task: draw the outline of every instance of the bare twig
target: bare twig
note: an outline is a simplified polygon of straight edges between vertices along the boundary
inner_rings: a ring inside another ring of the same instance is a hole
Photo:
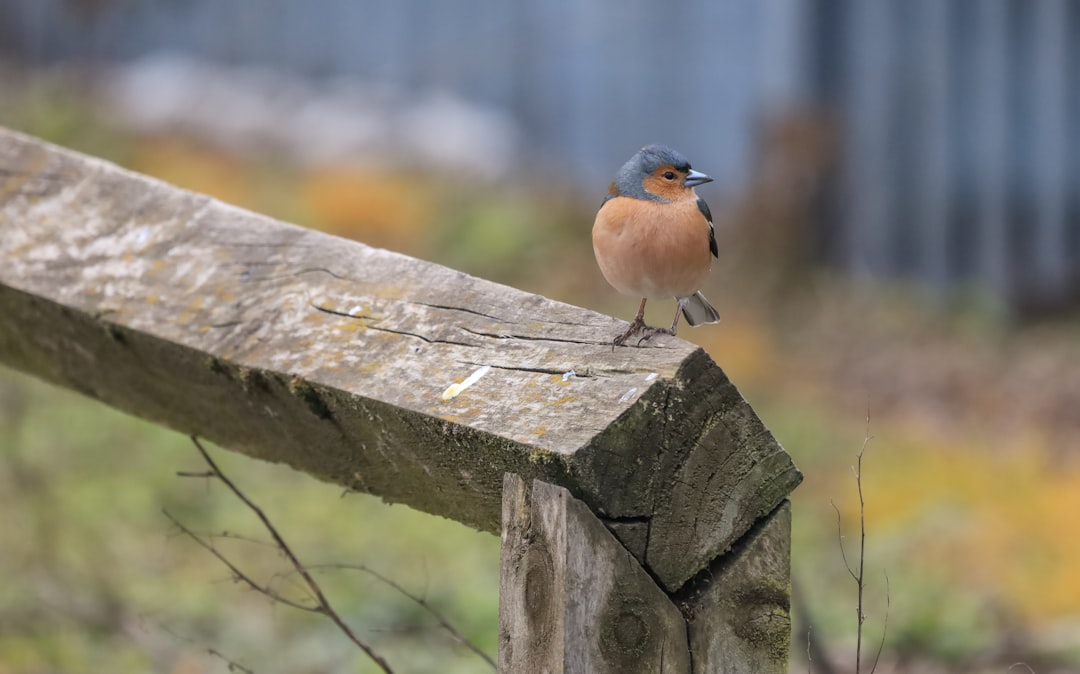
[[[179,477],[202,478],[211,478],[216,476],[212,471],[177,471],[175,474]]]
[[[302,564],[261,508],[252,501],[222,472],[196,437],[191,435],[191,440],[209,467],[213,477],[218,479],[258,517],[263,526],[273,539],[277,547],[286,557],[293,568],[302,578],[314,601],[314,605],[308,605],[285,597],[268,586],[255,582],[212,545],[201,538],[166,511],[166,516],[182,531],[220,560],[233,574],[236,579],[268,597],[291,607],[328,616],[335,625],[383,671],[392,674],[392,670],[386,660],[354,632],[333,607],[306,567]]]
[[[200,536],[187,527],[166,510],[162,510],[163,514],[170,520],[175,527],[213,555],[229,569],[234,579],[245,584],[250,588],[264,595],[273,600],[297,609],[315,613],[321,612],[318,605],[307,605],[288,598],[276,592],[271,588],[258,583],[230,561],[226,556]]]
[[[870,435],[870,414],[868,410],[866,418],[866,430],[862,444],[856,458],[856,463],[852,468],[856,483],[859,502],[859,529],[860,537],[857,567],[853,567],[847,557],[843,539],[840,509],[834,503],[830,502],[837,514],[837,521],[839,545],[845,567],[855,582],[857,589],[857,631],[855,669],[856,674],[862,674],[862,653],[863,629],[866,618],[864,607],[866,543],[866,528],[865,517],[866,507],[862,481],[862,463],[865,452],[873,436]],[[882,652],[887,631],[889,607],[891,603],[888,585],[888,577],[886,573],[886,600],[887,604],[881,641],[869,674],[874,674]]]
[[[179,530],[195,540],[226,564],[236,580],[245,584],[256,591],[276,601],[310,612],[319,612],[317,604],[309,606],[287,598],[274,588],[274,579],[287,579],[300,573],[295,567],[284,573],[274,574],[269,581],[264,584],[258,583],[242,572],[209,542],[215,539],[235,540],[281,549],[278,544],[260,540],[226,530],[213,534],[196,535],[166,512],[167,516]],[[456,641],[482,658],[495,670],[496,664],[487,654],[452,625],[449,620],[430,604],[426,599],[407,590],[395,581],[372,569],[363,565],[335,564],[306,565],[309,571],[333,569],[355,570],[367,573],[404,596],[418,605],[435,618],[441,627]],[[219,477],[212,469],[204,473],[177,472],[182,476],[205,477]]]
[[[393,580],[364,565],[338,564],[309,565],[308,569],[339,569],[360,571],[368,574],[418,605],[435,618],[441,627],[456,641],[483,659],[493,670],[497,668],[495,661],[487,654],[458,630],[435,608],[424,598],[409,591]]]
[[[226,530],[222,530],[220,533],[212,534],[204,534],[208,539],[219,539],[240,541],[244,543],[277,549],[275,544],[267,541],[247,536]]]
[[[834,501],[830,500],[830,504],[836,512],[837,518],[837,526],[838,544],[846,570],[857,583],[860,581],[859,577],[848,561],[846,554],[840,510]]]
[[[886,609],[884,615],[881,639],[869,674],[874,674],[878,665],[883,649],[887,634],[889,613],[891,606],[891,594],[888,573],[883,571],[886,585]]]
[[[864,610],[864,590],[865,540],[866,536],[865,523],[865,502],[863,493],[861,477],[862,469],[862,461],[865,449],[870,439],[869,430],[869,412],[867,418],[867,432],[862,446],[857,456],[857,464],[854,470],[859,500],[860,530],[860,541],[857,586],[857,615],[858,619],[856,653],[856,674],[860,673],[862,639],[863,627],[866,618]]]

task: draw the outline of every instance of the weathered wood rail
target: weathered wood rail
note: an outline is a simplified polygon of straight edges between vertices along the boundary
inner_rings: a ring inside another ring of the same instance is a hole
[[[0,131],[0,361],[132,413],[258,458],[284,463],[317,477],[503,535],[499,669],[509,672],[623,672],[630,661],[660,672],[786,672],[790,516],[786,498],[802,476],[717,365],[699,348],[678,339],[659,340],[647,348],[609,348],[617,320],[415,259],[275,221],[7,130]],[[473,383],[455,396],[448,388],[464,379]]]

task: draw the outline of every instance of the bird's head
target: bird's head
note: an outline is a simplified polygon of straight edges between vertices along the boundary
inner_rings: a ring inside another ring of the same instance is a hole
[[[695,186],[714,180],[706,174],[693,170],[688,160],[676,150],[664,145],[652,144],[641,149],[622,166],[618,172],[612,186],[621,195],[653,200],[672,201],[685,198]]]

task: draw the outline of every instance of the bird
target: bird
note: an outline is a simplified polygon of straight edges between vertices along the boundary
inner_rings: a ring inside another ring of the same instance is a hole
[[[719,321],[719,314],[700,292],[708,277],[713,257],[719,257],[712,214],[707,204],[695,191],[695,187],[712,181],[712,177],[693,169],[685,157],[666,145],[652,144],[642,148],[619,169],[595,218],[592,235],[595,258],[606,281],[620,293],[642,298],[636,317],[624,332],[614,338],[612,348],[623,345],[633,335],[641,333],[637,346],[659,334],[675,336],[681,314],[691,327]],[[673,296],[678,302],[670,329],[648,326],[643,319],[647,300]]]

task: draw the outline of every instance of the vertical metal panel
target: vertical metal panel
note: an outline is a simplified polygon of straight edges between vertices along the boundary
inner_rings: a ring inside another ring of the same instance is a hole
[[[809,43],[809,14],[812,6],[802,0],[761,0],[759,17],[756,22],[760,31],[759,39],[761,47],[759,84],[757,90],[765,105],[782,110],[791,110],[806,102],[810,92],[807,80],[809,74],[803,67]]]
[[[850,39],[846,65],[848,86],[847,97],[843,102],[849,142],[845,144],[846,160],[845,198],[848,222],[847,261],[854,273],[863,276],[880,274],[886,267],[889,257],[890,204],[893,179],[889,149],[893,89],[890,85],[890,70],[894,37],[890,28],[890,2],[886,0],[859,0],[848,5],[849,34]]]
[[[56,31],[50,28],[53,24],[49,18],[57,13],[56,0],[38,0],[38,2],[24,2],[20,4],[18,15],[21,19],[21,30],[13,31],[22,36],[20,42],[28,59],[32,62],[44,61],[52,46],[50,42],[55,40]]]
[[[910,197],[914,203],[912,222],[898,225],[911,227],[918,235],[918,270],[929,285],[938,290],[945,289],[952,276],[949,266],[950,227],[949,214],[953,186],[950,160],[949,111],[953,103],[951,92],[952,68],[949,49],[950,29],[950,4],[939,0],[919,0],[916,6],[916,77],[918,85],[914,93],[918,99],[919,114],[917,120],[920,144],[917,171],[913,181],[914,192]]]
[[[613,73],[605,67],[606,63],[602,50],[607,46],[636,43],[641,40],[641,22],[635,21],[627,22],[623,31],[613,34],[606,32],[612,27],[608,24],[605,8],[595,3],[566,2],[562,7],[561,24],[556,29],[556,39],[561,39],[565,48],[556,50],[551,56],[559,62],[553,65],[562,78],[562,108],[558,109],[559,123],[565,127],[563,151],[583,158],[599,156],[604,128],[617,127],[626,119],[622,114],[616,114],[606,97],[611,94],[611,89],[624,84],[627,73]],[[643,63],[642,79],[646,81],[652,70]]]
[[[1068,137],[1063,141],[1067,148],[1067,207],[1068,226],[1066,234],[1069,271],[1074,296],[1079,292],[1075,285],[1080,284],[1080,122],[1080,78],[1080,8],[1070,1],[1067,19],[1069,42],[1069,52],[1066,64],[1068,90],[1065,104],[1068,123]]]
[[[976,74],[975,94],[971,104],[971,118],[975,134],[976,208],[980,240],[971,242],[978,245],[978,275],[996,294],[1005,295],[1008,290],[1006,197],[1008,108],[1006,97],[1006,68],[1009,51],[1007,37],[1007,0],[983,0],[973,5],[978,70]]]
[[[1041,0],[1030,7],[1035,14],[1030,41],[1035,51],[1030,95],[1034,109],[1033,130],[1036,217],[1034,231],[1033,262],[1032,277],[1037,289],[1051,293],[1060,292],[1068,280],[1067,233],[1066,209],[1069,120],[1066,113],[1068,83],[1068,31],[1067,0]]]

